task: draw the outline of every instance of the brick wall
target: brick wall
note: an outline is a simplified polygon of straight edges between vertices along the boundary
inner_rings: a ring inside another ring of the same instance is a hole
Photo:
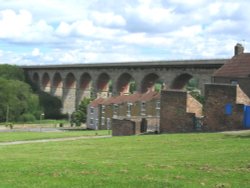
[[[227,77],[214,77],[213,80],[214,83],[220,83],[227,84],[231,84],[232,81],[237,81],[240,87],[245,94],[249,97],[250,97],[250,78],[243,78]]]
[[[204,119],[203,130],[208,131],[223,131],[228,130],[243,129],[243,110],[244,104],[237,104],[237,100],[239,102],[249,101],[248,97],[244,93],[239,87],[238,85],[224,84],[205,84],[205,96],[204,115]],[[228,116],[225,112],[225,104],[232,104],[232,114]]]
[[[126,136],[135,135],[136,133],[136,124],[135,122],[130,120],[126,120],[112,119],[112,136]]]
[[[183,91],[175,90],[168,90],[166,91],[162,91],[161,94],[161,105],[160,126],[160,133],[173,132],[189,132],[194,131],[194,122],[195,114],[193,113],[188,113],[187,110],[187,106],[188,96],[187,92]],[[188,107],[190,108],[193,106],[191,105]]]

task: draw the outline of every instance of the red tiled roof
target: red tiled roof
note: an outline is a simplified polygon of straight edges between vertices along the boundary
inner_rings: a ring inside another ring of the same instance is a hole
[[[98,98],[94,100],[90,103],[91,108],[92,107],[96,107],[104,101],[106,100],[103,98]]]
[[[221,67],[221,68],[216,71],[213,76],[216,77],[249,77],[250,73],[250,53],[244,53],[235,56]]]
[[[159,96],[161,95],[157,92],[155,91],[152,91],[145,93],[141,96],[140,101],[146,101],[144,102],[149,101],[158,97],[159,94]]]
[[[112,97],[106,99],[100,98],[96,99],[90,103],[90,106],[96,107],[97,106],[100,104],[106,105],[115,104],[119,104],[127,102],[129,102],[133,103],[139,101],[149,101],[155,99],[160,99],[160,93],[153,91],[149,91],[151,92],[140,94],[141,93],[137,93],[129,95],[124,95]]]

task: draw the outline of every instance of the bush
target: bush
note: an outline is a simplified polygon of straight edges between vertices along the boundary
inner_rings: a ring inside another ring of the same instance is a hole
[[[85,123],[87,118],[87,109],[89,102],[90,104],[91,99],[87,98],[84,98],[83,102],[82,100],[81,102],[77,109],[77,110],[72,113],[71,124],[76,124],[74,125],[79,126],[82,124],[80,123]]]
[[[34,115],[32,114],[26,113],[28,114],[22,114],[18,119],[19,122],[34,122],[36,119]]]

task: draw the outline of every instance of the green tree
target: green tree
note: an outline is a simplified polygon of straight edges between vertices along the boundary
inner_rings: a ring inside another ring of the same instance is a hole
[[[66,117],[66,115],[64,115],[61,113],[62,103],[60,99],[45,92],[41,91],[38,92],[40,104],[42,107],[44,111],[45,117],[47,119],[61,119]]]
[[[0,65],[0,77],[10,80],[9,79],[15,80],[24,81],[24,77],[25,78],[23,70],[18,67],[19,66],[12,65],[2,64],[4,65]]]
[[[40,109],[38,97],[33,94],[32,93],[29,85],[21,81],[17,80],[9,80],[2,78],[0,78],[0,121],[6,121],[7,108],[9,110],[8,117],[9,121],[18,121],[20,117],[24,114],[32,114],[32,116],[36,117],[41,113],[41,109]]]
[[[198,88],[198,79],[193,78],[191,79],[190,79],[186,86],[186,90],[190,92],[188,93],[192,96],[202,104],[206,103],[205,102],[205,100],[204,96],[201,95],[201,91]]]
[[[83,123],[86,123],[87,115],[87,108],[91,100],[90,98],[84,98],[84,100],[82,100],[77,109],[77,110],[72,113],[71,123],[75,124],[76,126],[80,126],[82,122]]]

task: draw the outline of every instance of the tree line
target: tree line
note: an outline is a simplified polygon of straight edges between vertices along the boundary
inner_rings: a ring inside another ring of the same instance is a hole
[[[61,101],[57,98],[50,95],[42,91],[29,80],[22,69],[17,66],[4,64],[5,65],[0,65],[0,122],[4,122],[8,121],[13,122],[21,122],[34,121],[40,119],[42,115],[46,118],[56,119],[60,119],[65,116],[59,112],[62,106]]]

